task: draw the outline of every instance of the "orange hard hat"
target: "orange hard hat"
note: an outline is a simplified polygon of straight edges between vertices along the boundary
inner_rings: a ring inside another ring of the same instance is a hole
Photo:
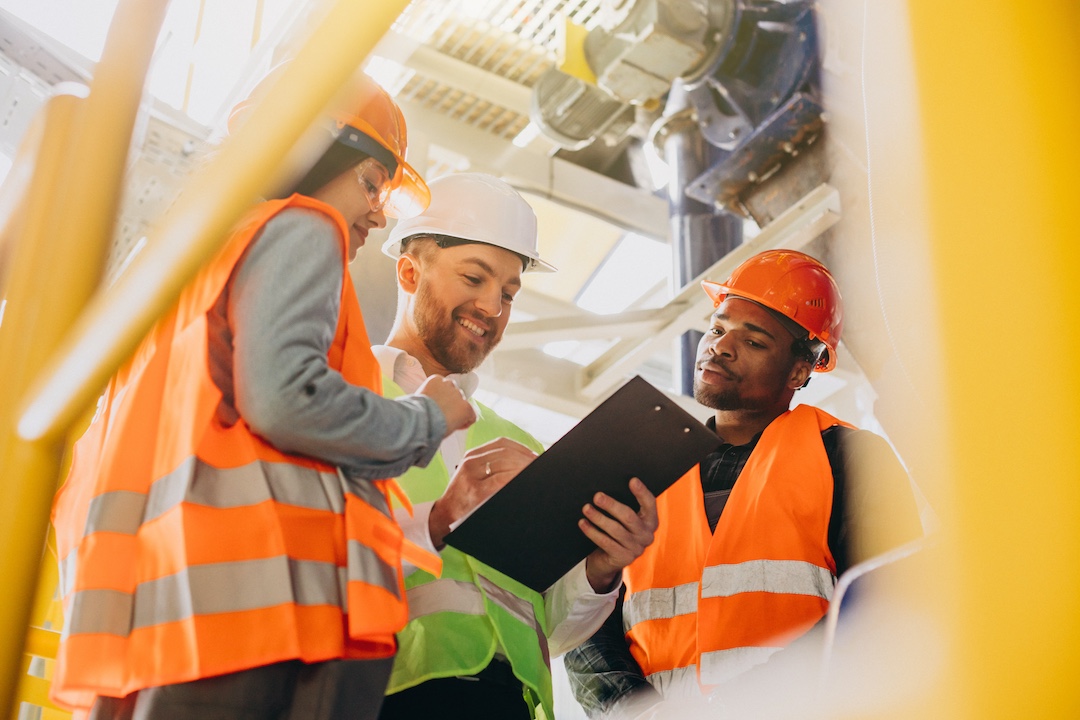
[[[717,307],[730,295],[751,300],[786,317],[808,332],[809,337],[823,343],[828,349],[817,361],[814,371],[827,372],[835,368],[837,348],[841,336],[843,321],[842,302],[838,286],[828,269],[820,262],[806,254],[791,250],[768,250],[752,257],[735,269],[724,283],[703,281],[702,286]]]
[[[402,110],[386,90],[363,72],[355,72],[329,113],[335,124],[333,129],[335,140],[366,153],[383,163],[391,173],[392,191],[383,212],[389,217],[404,218],[415,216],[424,211],[430,202],[430,190],[418,172],[406,162],[407,130]],[[234,132],[259,99],[280,75],[288,64],[287,60],[272,69],[255,87],[247,98],[238,103],[231,111],[228,120],[228,131]]]

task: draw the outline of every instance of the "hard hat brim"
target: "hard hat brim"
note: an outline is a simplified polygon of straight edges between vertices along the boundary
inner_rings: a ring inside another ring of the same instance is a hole
[[[383,253],[392,258],[397,259],[402,255],[402,244],[408,239],[418,236],[447,236],[474,243],[491,245],[525,258],[527,262],[523,272],[557,272],[557,268],[539,257],[538,254],[526,252],[522,250],[506,248],[473,238],[469,233],[448,233],[445,228],[420,224],[409,228],[407,234],[398,233],[396,228],[382,246]]]
[[[398,158],[398,170],[395,174],[395,186],[384,209],[385,215],[392,218],[403,219],[419,216],[429,206],[431,199],[430,189],[418,172],[402,158]]]

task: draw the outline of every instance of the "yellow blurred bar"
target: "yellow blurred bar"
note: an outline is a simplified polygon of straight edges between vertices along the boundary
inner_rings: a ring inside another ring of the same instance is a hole
[[[238,132],[223,143],[215,158],[194,175],[148,246],[108,292],[95,297],[62,347],[35,383],[20,414],[19,433],[28,440],[62,432],[91,400],[157,319],[175,301],[183,287],[220,246],[237,217],[281,175],[282,155],[299,141],[313,121],[407,5],[409,0],[389,0],[378,3],[337,0],[287,69]]]
[[[52,715],[52,717],[72,717],[69,713],[61,712],[48,698],[50,683],[44,679],[28,675],[22,678],[20,690],[21,701],[36,706],[49,709],[58,714]],[[16,708],[12,716],[13,720],[19,720],[18,708]]]
[[[62,452],[62,434],[35,441],[20,440],[15,433],[16,409],[30,380],[57,347],[99,282],[112,232],[130,138],[149,63],[167,4],[164,0],[120,0],[89,95],[83,86],[61,85],[54,89],[56,96],[48,101],[35,165],[18,231],[13,238],[15,251],[5,314],[0,334],[0,432],[0,578],[0,714],[12,708],[48,523]]]
[[[32,335],[48,310],[40,304],[57,288],[49,282],[48,265],[52,249],[48,245],[50,219],[66,146],[64,142],[44,143],[39,151],[24,210],[25,214],[16,243],[4,320],[0,328],[0,372],[9,381],[0,385],[0,492],[0,571],[5,579],[0,592],[0,713],[9,713],[22,669],[24,638],[32,605],[59,455],[49,443],[20,441],[15,434],[17,391],[23,387],[46,355]],[[48,100],[43,125],[47,136],[67,138],[81,99],[73,95],[61,95]]]
[[[1076,126],[1080,111],[1080,5],[1074,2],[1047,3],[1007,0],[909,1],[931,206],[933,275],[940,298],[941,354],[944,361],[950,465],[940,469],[956,496],[943,518],[954,556],[948,568],[926,583],[943,589],[941,626],[949,629],[950,669],[924,717],[981,720],[1000,718],[1076,718],[1080,702],[1076,679],[1080,665],[1080,280],[1080,216],[1076,211],[1080,157]]]
[[[51,659],[55,659],[57,654],[60,640],[60,633],[57,631],[31,626],[27,634],[25,652],[32,656]]]

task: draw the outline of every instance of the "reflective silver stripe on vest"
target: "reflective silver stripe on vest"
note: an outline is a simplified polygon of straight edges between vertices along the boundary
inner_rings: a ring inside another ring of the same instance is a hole
[[[515,619],[528,626],[532,627],[537,636],[539,645],[546,665],[550,666],[550,653],[547,640],[540,623],[536,616],[533,604],[529,601],[519,597],[511,592],[500,587],[481,575],[476,575],[480,585],[489,600],[499,607],[505,610]]]
[[[74,588],[78,561],[78,547],[71,549],[67,555],[59,561],[59,579],[60,597],[65,598],[71,593]]]
[[[410,588],[407,592],[410,620],[441,612],[452,612],[470,615],[483,616],[487,614],[484,598],[506,611],[517,621],[533,629],[536,634],[546,663],[550,664],[548,644],[532,603],[515,595],[511,592],[501,588],[482,576],[476,575],[481,587],[469,582],[443,578]]]
[[[355,540],[349,540],[347,545],[348,561],[348,581],[360,581],[381,587],[393,593],[396,598],[401,599],[397,569],[383,560],[373,549]]]
[[[698,583],[692,582],[670,588],[655,588],[634,593],[625,598],[623,609],[623,622],[625,631],[641,622],[657,619],[667,619],[696,612],[698,605]]]
[[[407,589],[410,622],[419,617],[439,612],[453,612],[462,614],[482,616],[486,614],[483,596],[479,589],[472,583],[450,579],[442,578]]]
[[[112,491],[94,497],[89,504],[84,536],[96,532],[110,532],[128,535],[134,535],[142,523],[147,499],[145,494],[132,491]]]
[[[702,682],[709,685],[716,685],[731,679],[755,666],[763,663],[780,648],[774,647],[740,647],[731,649],[702,653],[700,660]]]
[[[193,616],[267,608],[283,604],[344,606],[344,592],[338,567],[331,563],[297,560],[283,556],[271,558],[193,566],[175,574],[140,584],[134,594],[110,590],[84,590],[74,593],[71,604],[70,621],[65,631],[70,634],[103,633],[126,636],[134,629],[187,619]]]
[[[133,598],[131,594],[113,590],[100,589],[79,591],[73,595],[70,605],[65,607],[66,620],[62,633],[62,639],[66,639],[69,635],[83,633],[99,633],[127,637],[131,628]]]
[[[665,698],[691,698],[700,696],[700,687],[698,683],[696,664],[671,670],[655,672],[646,676],[649,683]]]
[[[741,563],[706,567],[703,573],[701,594],[702,598],[725,597],[747,592],[768,592],[773,593],[807,595],[823,598],[827,600],[831,598],[835,579],[829,570],[804,561],[753,560]]]
[[[361,479],[351,479],[344,473],[338,470],[341,486],[347,493],[352,494],[389,517],[392,517],[386,497],[380,489],[369,480]]]
[[[142,524],[163,515],[182,502],[224,509],[254,505],[270,500],[285,504],[341,514],[344,508],[342,485],[336,473],[323,472],[286,463],[256,462],[235,468],[215,468],[189,457],[176,469],[154,482],[147,495],[130,491],[114,491],[97,496],[91,501],[84,536],[96,532],[113,532],[131,535],[136,533]],[[371,493],[356,494],[381,510],[385,502],[378,490],[371,486]]]
[[[215,468],[194,458],[189,458],[173,471],[154,482],[149,493],[146,516],[147,521],[163,514],[182,501],[222,509],[255,505],[271,499],[284,504],[339,513],[343,511],[343,502],[340,482],[336,472],[324,472],[291,464],[257,461],[234,468]]]

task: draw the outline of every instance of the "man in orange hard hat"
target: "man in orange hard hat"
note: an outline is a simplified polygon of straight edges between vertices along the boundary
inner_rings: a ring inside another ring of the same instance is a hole
[[[457,387],[442,377],[425,378],[410,396],[382,398],[379,369],[371,350],[347,264],[372,228],[384,227],[387,215],[420,212],[428,203],[427,187],[405,161],[406,131],[401,111],[388,94],[364,75],[356,76],[349,104],[327,119],[329,147],[291,191],[253,207],[108,386],[95,420],[76,446],[72,470],[53,507],[64,590],[65,625],[53,685],[55,699],[98,720],[308,720],[377,717],[396,648],[395,634],[408,621],[402,560],[439,572],[439,557],[406,542],[390,510],[389,494],[400,492],[390,478],[431,461],[444,437],[474,421],[474,412]]]
[[[664,718],[756,665],[810,629],[826,615],[835,581],[848,567],[919,534],[920,527],[908,478],[885,441],[808,405],[790,408],[794,393],[805,385],[812,373],[833,370],[843,321],[840,293],[828,269],[810,256],[786,249],[763,252],[742,263],[724,283],[702,283],[715,306],[711,326],[699,344],[694,385],[695,400],[715,411],[709,422],[724,444],[657,499],[660,522],[654,543],[624,571],[625,596],[600,632],[564,658],[575,695],[591,717]]]

